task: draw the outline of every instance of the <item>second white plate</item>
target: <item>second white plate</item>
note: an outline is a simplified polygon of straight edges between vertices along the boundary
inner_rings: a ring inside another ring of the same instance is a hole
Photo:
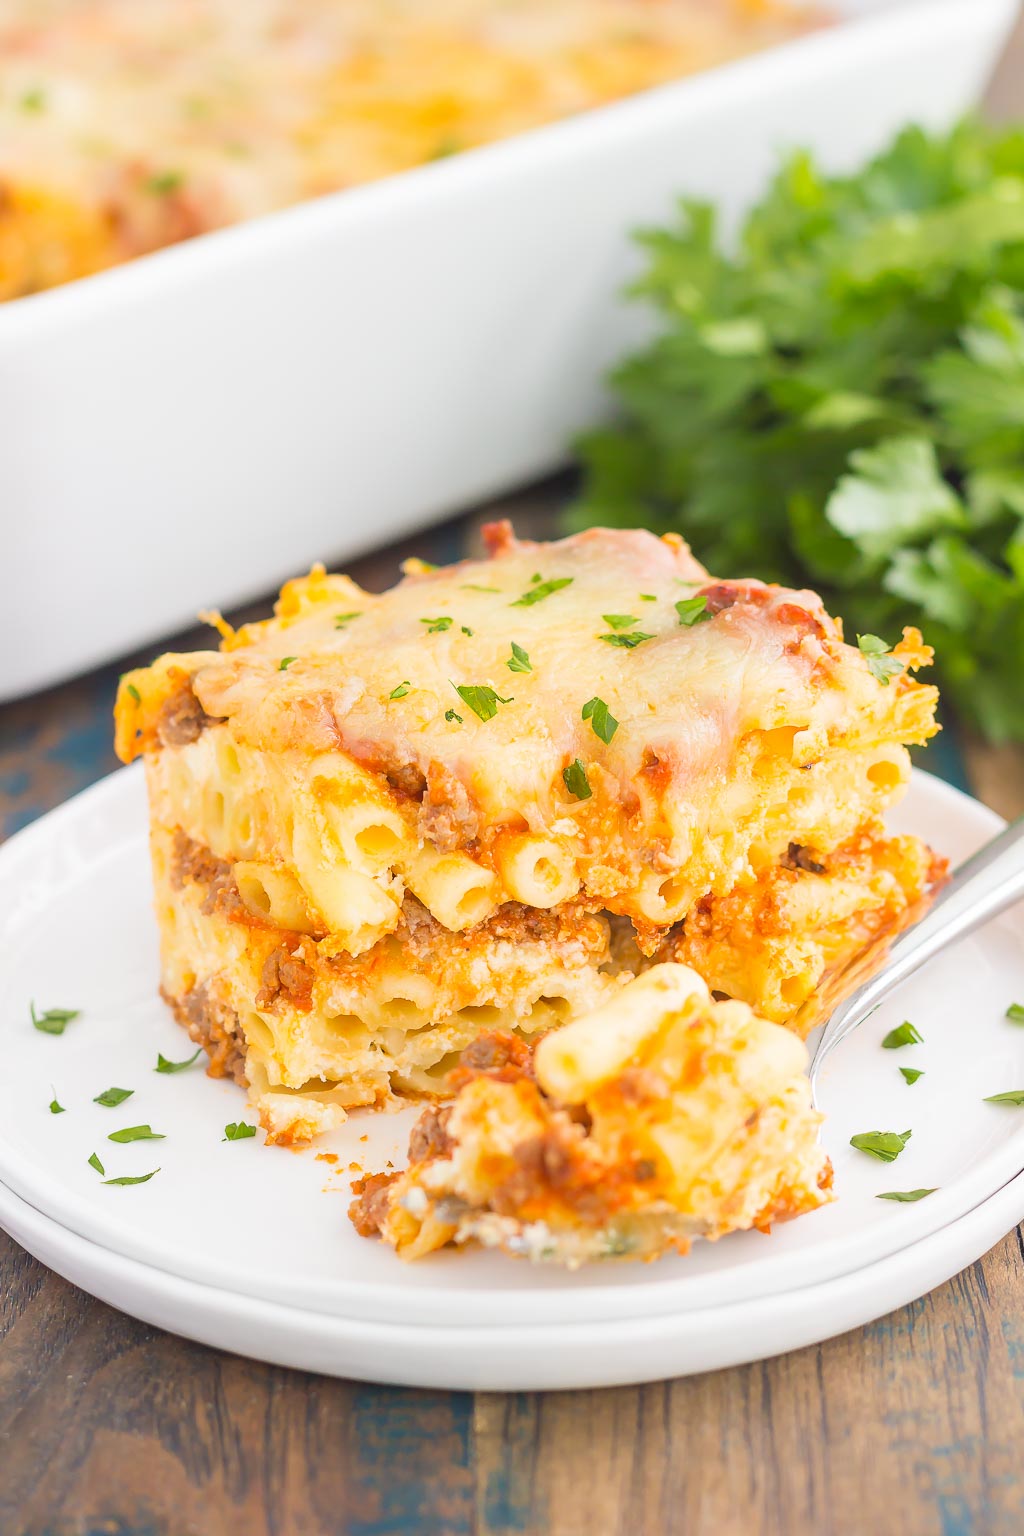
[[[1024,993],[1022,912],[1006,915],[917,976],[834,1057],[822,1085],[826,1142],[836,1168],[837,1204],[765,1236],[747,1233],[653,1265],[607,1265],[570,1275],[481,1252],[443,1254],[406,1268],[383,1246],[358,1238],[345,1217],[351,1176],[401,1160],[413,1113],[357,1116],[326,1142],[300,1154],[262,1148],[261,1138],[225,1143],[223,1126],[246,1115],[242,1091],[193,1069],[167,1077],[154,1072],[157,1052],[178,1060],[192,1049],[156,996],[156,937],[150,909],[143,783],[135,769],[116,774],[15,837],[0,852],[0,1150],[0,1181],[56,1224],[113,1253],[196,1283],[336,1317],[395,1325],[453,1327],[549,1325],[649,1318],[775,1296],[846,1275],[912,1246],[976,1207],[1024,1167],[1024,1110],[986,1104],[985,1095],[1024,1086],[1024,1032],[1004,1020],[1006,1006]],[[917,832],[958,862],[999,828],[997,816],[940,782],[919,773],[894,825]],[[852,1133],[912,1129],[912,1140],[896,1164],[884,1165],[848,1146]],[[60,1038],[35,1031],[28,1010],[75,1006],[83,1011]],[[894,1052],[880,1050],[882,1035],[905,1017],[914,1020],[925,1043]],[[160,1170],[151,1181],[128,1188],[105,1185],[87,1160],[96,1152],[109,1177]],[[165,1139],[120,1145],[109,1142],[110,1131],[147,1122]],[[938,1186],[932,1196],[913,1205],[879,1201],[879,1192]],[[134,1090],[121,1108],[102,1108],[93,1099],[110,1085]],[[908,1087],[897,1068],[923,1068],[924,1076]],[[49,1112],[54,1096],[65,1112]]]

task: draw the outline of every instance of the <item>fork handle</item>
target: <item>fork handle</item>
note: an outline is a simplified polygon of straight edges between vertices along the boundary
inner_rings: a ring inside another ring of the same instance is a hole
[[[960,866],[922,919],[894,940],[884,967],[864,983],[833,1011],[819,1042],[809,1070],[813,1079],[827,1055],[871,1014],[890,992],[932,957],[1024,897],[1024,815],[1013,822]]]

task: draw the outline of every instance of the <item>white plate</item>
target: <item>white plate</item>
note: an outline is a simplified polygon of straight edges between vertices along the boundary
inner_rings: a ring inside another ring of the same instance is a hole
[[[59,1226],[0,1185],[0,1224],[41,1261],[98,1298],[146,1322],[212,1346],[279,1365],[373,1382],[436,1389],[495,1391],[559,1390],[604,1387],[676,1377],[750,1362],[814,1344],[871,1321],[918,1298],[981,1256],[1024,1216],[1024,1177],[1022,1173],[966,1216],[891,1257],[831,1281],[759,1300],[674,1316],[614,1322],[464,1329],[455,1336],[446,1328],[353,1321],[259,1300],[181,1279],[115,1255]]]
[[[150,908],[143,777],[134,769],[120,772],[31,826],[0,849],[0,1057],[7,1067],[0,1088],[0,1181],[63,1227],[120,1255],[199,1283],[350,1319],[459,1327],[570,1323],[673,1314],[779,1294],[840,1276],[906,1248],[971,1210],[1024,1168],[1024,1111],[982,1103],[984,1095],[1024,1085],[1024,1033],[1004,1021],[1005,1006],[1024,992],[1021,910],[993,924],[916,977],[836,1055],[821,1086],[826,1142],[836,1167],[837,1204],[765,1236],[750,1232],[653,1265],[595,1266],[574,1276],[481,1252],[441,1254],[406,1268],[384,1246],[358,1238],[346,1219],[350,1163],[369,1171],[401,1158],[414,1110],[395,1115],[360,1114],[316,1148],[297,1153],[222,1139],[224,1124],[244,1116],[242,1091],[195,1068],[171,1077],[153,1072],[157,1052],[180,1060],[192,1047],[156,996],[156,938]],[[959,861],[1000,827],[995,814],[928,775],[918,774],[897,820]],[[847,1145],[855,1131],[909,1128],[915,1133],[896,1165],[883,1165]],[[29,1021],[30,1003],[83,1009],[61,1038],[36,1032]],[[907,1016],[917,1024],[926,1042],[893,1054],[878,1047],[884,1033]],[[87,1163],[97,1151],[109,1176],[162,1170],[149,1184],[127,1188],[106,1186]],[[145,1121],[167,1139],[114,1146],[107,1133]],[[925,1186],[939,1192],[913,1206],[876,1200],[878,1191]],[[134,1096],[115,1111],[91,1102],[109,1085],[134,1089]],[[908,1088],[897,1066],[921,1066],[927,1075]],[[53,1116],[47,1108],[54,1093],[67,1112]]]
[[[571,438],[607,408],[602,376],[633,345],[646,319],[619,299],[640,258],[629,231],[669,220],[679,194],[714,199],[728,225],[761,194],[784,149],[808,147],[833,171],[850,171],[908,120],[943,129],[976,102],[1017,10],[1017,0],[823,0],[839,23],[813,35],[562,122],[186,243],[104,273],[0,306],[0,500],[4,585],[0,616],[0,699],[30,691],[191,624],[196,610],[252,600],[314,560],[345,560],[548,471],[567,460]],[[153,560],[142,559],[141,501],[147,530],[172,529]]]

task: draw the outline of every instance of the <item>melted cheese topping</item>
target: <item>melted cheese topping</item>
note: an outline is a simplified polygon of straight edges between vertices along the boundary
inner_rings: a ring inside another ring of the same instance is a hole
[[[435,0],[427,7],[419,0],[4,0],[0,25],[0,299],[35,291],[201,232],[416,165],[580,111],[796,34],[814,24],[809,10],[785,0]]]

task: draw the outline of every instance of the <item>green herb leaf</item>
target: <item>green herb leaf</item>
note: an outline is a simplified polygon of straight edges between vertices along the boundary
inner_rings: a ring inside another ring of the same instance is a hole
[[[146,1183],[161,1170],[157,1168],[144,1175],[136,1176],[122,1176],[103,1181],[108,1185],[121,1186],[132,1186]]]
[[[102,1176],[106,1175],[104,1166],[95,1151],[88,1159],[88,1165],[90,1166]]]
[[[126,687],[126,691],[136,704],[141,704],[141,695],[137,687],[133,684],[128,684]]]
[[[657,598],[655,594],[641,593],[639,596],[641,601],[652,602],[657,601]]]
[[[473,591],[481,593],[496,594],[500,595],[500,589],[494,587],[470,583],[468,584],[461,584],[460,589]]]
[[[461,632],[468,637],[473,637],[475,633],[473,629],[465,625],[461,625]]]
[[[1007,1104],[1019,1106],[1024,1105],[1024,1090],[1011,1090],[987,1097],[983,1101],[990,1103]]]
[[[899,1026],[894,1028],[886,1034],[881,1043],[883,1049],[894,1049],[912,1044],[923,1043],[923,1038],[912,1023],[905,1021]]]
[[[145,184],[146,190],[154,194],[164,196],[170,195],[184,187],[184,174],[178,170],[166,170],[154,174],[147,178]]]
[[[573,578],[558,578],[545,581],[541,581],[538,573],[532,579],[536,584],[520,597],[512,602],[509,606],[519,606],[528,607],[533,605],[552,594],[563,589],[572,583]]]
[[[361,615],[361,611],[354,611],[352,612],[335,614],[335,628],[340,629],[345,627],[355,618]]]
[[[482,721],[488,721],[496,715],[499,704],[507,704],[514,701],[512,696],[505,698],[497,694],[495,690],[485,685],[458,685],[451,683],[462,699]]]
[[[225,1125],[225,1134],[222,1140],[233,1141],[250,1138],[256,1136],[256,1126],[243,1122],[236,1122]]]
[[[444,717],[447,722],[456,722],[461,725],[463,723],[463,717],[458,714],[454,708],[449,708],[445,713]]]
[[[563,778],[566,788],[576,799],[581,801],[591,797],[592,792],[584,765],[578,758],[563,770]]]
[[[1024,1025],[1024,1004],[1016,1003],[1011,1003],[1006,1010],[1005,1016],[1006,1020],[1015,1024],[1020,1024]]]
[[[180,1072],[192,1066],[202,1052],[200,1047],[194,1054],[185,1060],[176,1062],[168,1060],[162,1054],[158,1054],[157,1064],[154,1070],[162,1074],[168,1074]]]
[[[530,673],[533,669],[528,654],[523,648],[513,641],[511,645],[511,657],[507,660],[506,665],[511,671],[519,673]]]
[[[148,1124],[144,1124],[125,1128],[109,1134],[107,1139],[116,1143],[128,1143],[143,1140],[166,1139],[162,1133],[155,1133]]]
[[[627,633],[615,633],[603,634],[597,637],[613,646],[631,649],[646,641],[650,640],[655,637],[650,634],[638,631],[631,631]]]
[[[65,1107],[59,1104],[54,1090],[54,1095],[48,1107],[51,1114],[59,1114],[65,1112]]]
[[[38,1031],[52,1035],[62,1035],[68,1023],[78,1018],[82,1010],[72,1010],[56,1008],[47,1010],[38,1016],[34,1007],[34,1002],[30,1002],[30,1014],[33,1025]]]
[[[602,618],[611,630],[624,630],[636,625],[639,621],[636,616],[621,614],[603,614]]]
[[[19,102],[20,110],[27,114],[38,114],[45,111],[47,103],[45,92],[40,88],[33,88],[23,94]]]
[[[898,1069],[908,1085],[912,1085],[921,1077],[925,1075],[923,1070],[910,1068],[902,1066]]]
[[[389,700],[396,700],[405,697],[409,692],[411,688],[411,684],[407,679],[394,688],[389,695]]]
[[[442,615],[435,618],[421,618],[420,623],[427,626],[427,634],[447,631],[454,622],[451,616]]]
[[[890,649],[888,645],[876,635],[866,634],[857,636],[858,646],[866,661],[868,669],[878,682],[884,686],[888,685],[893,676],[901,674],[904,670],[902,661],[888,653]]]
[[[713,617],[707,606],[707,598],[701,594],[690,598],[677,601],[674,605],[681,625],[691,627],[699,623],[709,620]]]
[[[935,1192],[937,1187],[921,1188],[910,1191],[891,1191],[879,1193],[875,1198],[904,1203],[914,1203]]]
[[[282,671],[287,670],[294,661],[299,658],[293,655],[281,658],[278,669]]]
[[[134,1090],[128,1090],[117,1087],[110,1087],[94,1098],[93,1102],[106,1107],[116,1107],[132,1096]]]
[[[886,1162],[892,1162],[898,1157],[913,1133],[909,1130],[903,1133],[875,1131],[854,1135],[850,1140],[850,1145]]]
[[[605,701],[595,696],[586,702],[582,708],[581,715],[583,720],[589,720],[596,735],[607,744],[611,742],[620,723],[611,714]]]

